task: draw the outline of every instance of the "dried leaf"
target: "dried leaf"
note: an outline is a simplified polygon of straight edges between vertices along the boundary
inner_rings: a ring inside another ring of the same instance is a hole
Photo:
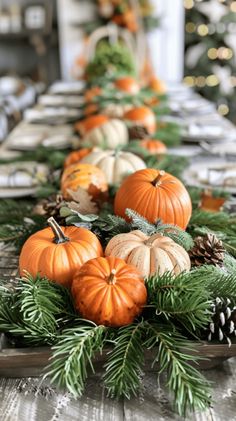
[[[97,214],[98,212],[98,208],[96,204],[92,201],[92,197],[88,194],[88,192],[80,187],[75,191],[74,191],[70,189],[67,190],[70,196],[72,197],[73,201],[69,202],[68,205],[69,208],[74,211],[84,215],[91,214]]]

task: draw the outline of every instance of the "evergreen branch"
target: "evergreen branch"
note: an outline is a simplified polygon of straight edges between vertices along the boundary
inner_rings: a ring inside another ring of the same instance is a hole
[[[53,352],[52,361],[45,376],[50,376],[52,382],[56,382],[59,387],[66,387],[70,393],[72,393],[75,398],[81,396],[83,392],[88,374],[88,366],[94,373],[94,369],[92,360],[95,353],[102,350],[105,340],[106,328],[103,326],[98,326],[91,322],[85,320],[77,319],[77,326],[64,330],[58,340],[57,344],[52,348]]]
[[[109,359],[105,365],[106,371],[104,377],[104,382],[110,396],[121,397],[123,396],[130,399],[133,394],[135,396],[140,387],[140,382],[141,370],[144,363],[144,349],[142,343],[142,338],[144,331],[144,321],[140,322],[135,322],[118,330],[116,337],[114,340],[115,345],[113,350],[110,353]]]
[[[181,416],[185,416],[187,411],[205,410],[211,404],[209,384],[206,380],[190,363],[197,362],[199,358],[191,354],[195,348],[189,344],[189,340],[185,338],[181,335],[170,329],[170,326],[162,326],[158,324],[152,324],[146,321],[147,334],[147,339],[144,345],[149,349],[157,348],[157,353],[152,365],[158,363],[160,368],[158,373],[167,372],[167,385],[170,391],[174,393],[174,401],[178,412]]]
[[[164,170],[164,171],[173,175],[178,178],[182,179],[182,174],[185,169],[188,165],[189,161],[186,157],[181,157],[173,155],[167,155],[165,156],[157,159],[157,157],[152,155],[144,158],[146,164],[148,168],[155,168],[160,170]]]
[[[162,275],[155,274],[147,278],[146,284],[148,292],[148,302],[150,306],[154,306],[157,317],[163,316],[168,321],[173,324],[177,324],[181,326],[191,334],[195,336],[204,328],[206,327],[210,320],[210,311],[209,313],[211,295],[201,277],[192,278],[192,272],[183,272],[175,277],[171,272],[166,272]]]

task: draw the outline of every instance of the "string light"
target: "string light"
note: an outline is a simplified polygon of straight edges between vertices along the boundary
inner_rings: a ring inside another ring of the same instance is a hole
[[[231,76],[230,78],[231,84],[233,87],[236,87],[236,77],[235,76]]]
[[[204,24],[200,24],[197,29],[198,34],[203,37],[207,35],[208,35],[208,26]]]
[[[198,76],[195,81],[196,86],[200,87],[204,87],[206,84],[206,78],[203,76]]]
[[[229,109],[228,105],[224,104],[220,104],[218,107],[218,112],[222,115],[224,116],[228,114],[229,113]]]
[[[218,50],[215,48],[210,48],[207,53],[209,59],[214,60],[216,59],[218,54]]]
[[[185,27],[186,28],[186,32],[190,33],[194,33],[196,29],[196,24],[195,24],[192,22],[188,22]]]
[[[220,47],[217,51],[217,55],[219,59],[224,60],[229,60],[233,57],[233,53],[232,49],[224,47]]]
[[[218,85],[219,84],[219,80],[217,76],[213,74],[209,75],[206,79],[206,85],[210,87],[214,87]]]
[[[191,87],[195,85],[195,77],[191,76],[187,76],[185,77],[184,78],[184,83],[185,83],[189,86]]]
[[[192,9],[194,6],[194,1],[192,0],[184,0],[184,7],[187,9]]]
[[[236,1],[233,1],[230,6],[231,11],[235,13],[236,13]]]

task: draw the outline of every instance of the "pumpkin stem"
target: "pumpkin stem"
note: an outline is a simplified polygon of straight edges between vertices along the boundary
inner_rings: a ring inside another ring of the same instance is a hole
[[[110,285],[114,284],[116,271],[115,269],[112,269],[110,274],[108,278],[108,282]]]
[[[54,218],[52,217],[50,217],[47,221],[55,236],[54,238],[54,242],[57,244],[64,243],[69,241],[69,238],[65,236],[65,235],[61,228]]]
[[[165,172],[166,171],[162,170],[160,171],[159,172],[157,176],[152,182],[153,186],[157,187],[158,186],[162,183],[160,181],[161,179],[165,173]]]
[[[148,238],[149,239],[145,241],[144,244],[148,246],[152,246],[153,242],[157,239],[164,236],[163,235],[162,233],[157,233],[153,235]]]

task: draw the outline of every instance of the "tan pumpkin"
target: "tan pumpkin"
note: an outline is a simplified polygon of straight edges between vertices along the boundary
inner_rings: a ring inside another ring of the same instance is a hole
[[[190,259],[188,254],[183,247],[174,242],[171,238],[156,234],[149,237],[141,231],[137,230],[129,233],[119,234],[112,238],[108,244],[105,251],[105,256],[114,256],[122,259],[126,261],[126,263],[134,265],[139,270],[143,276],[148,276],[157,272],[161,275],[167,271],[174,273],[176,275],[184,271],[189,271],[191,266]]]
[[[84,157],[80,162],[82,163],[91,164],[101,169],[105,175],[107,180],[108,184],[117,184],[121,183],[124,178],[128,175],[140,169],[147,168],[143,160],[134,154],[129,152],[117,152],[113,150],[104,150],[98,149],[93,151]]]
[[[103,110],[102,108],[102,113],[106,115],[111,118],[116,119],[116,118],[121,119],[123,118],[126,112],[133,108],[133,105],[131,104],[125,104],[113,103],[109,103]]]
[[[117,119],[112,119],[107,122],[97,127],[90,131],[84,136],[83,141],[87,144],[94,146],[104,146],[108,148],[113,149],[120,145],[127,145],[129,137],[127,127],[125,123]]]

